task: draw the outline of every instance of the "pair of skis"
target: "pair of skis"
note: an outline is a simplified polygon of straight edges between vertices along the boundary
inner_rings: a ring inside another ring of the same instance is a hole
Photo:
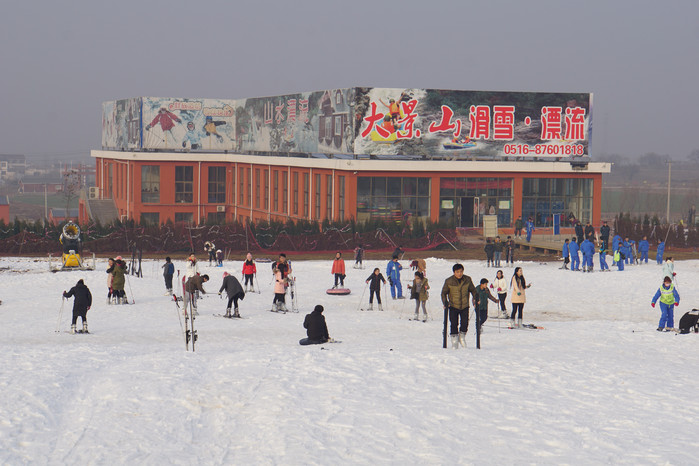
[[[189,351],[189,345],[191,341],[192,352],[195,352],[195,344],[198,338],[197,332],[194,328],[195,313],[193,304],[194,294],[190,293],[189,305],[185,306],[183,310],[180,308],[179,301],[176,295],[173,294],[174,301],[176,306],[177,313],[180,320],[180,324],[185,337],[186,350]],[[184,327],[182,324],[182,314],[184,314]]]

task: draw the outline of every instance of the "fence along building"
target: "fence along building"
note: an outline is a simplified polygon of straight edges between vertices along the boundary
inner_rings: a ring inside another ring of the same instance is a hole
[[[104,103],[102,150],[91,151],[96,161],[97,197],[113,200],[121,217],[147,223],[183,222],[218,222],[236,220],[355,220],[381,219],[390,221],[443,220],[461,227],[480,226],[484,215],[497,215],[499,227],[511,227],[518,216],[532,217],[538,227],[549,227],[557,216],[565,227],[571,218],[600,224],[602,174],[610,171],[610,164],[589,161],[591,94],[567,94],[371,88],[347,88],[270,97],[233,100],[159,98],[144,97]]]

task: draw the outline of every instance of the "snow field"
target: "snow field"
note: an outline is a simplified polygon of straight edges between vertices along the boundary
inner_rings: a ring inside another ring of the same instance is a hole
[[[332,285],[331,261],[293,261],[301,313],[270,313],[272,297],[270,264],[258,263],[258,280],[263,293],[248,293],[239,308],[245,320],[212,317],[224,311],[226,302],[216,295],[225,269],[241,274],[239,262],[220,269],[200,263],[210,277],[195,325],[199,335],[196,353],[186,352],[174,303],[165,296],[160,263],[144,261],[144,278],[129,277],[125,292],[136,304],[106,306],[106,261],[93,272],[48,273],[45,261],[23,258],[0,258],[4,358],[0,359],[0,463],[5,464],[331,464],[474,464],[555,463],[690,464],[696,461],[699,445],[694,425],[698,416],[696,354],[699,336],[655,332],[660,312],[648,305],[661,281],[661,268],[653,264],[627,267],[626,271],[588,274],[559,270],[559,264],[518,263],[531,286],[523,320],[547,327],[543,331],[506,330],[506,322],[496,320],[494,302],[482,336],[482,349],[476,351],[472,317],[466,350],[441,349],[442,311],[438,293],[454,262],[429,258],[426,271],[432,287],[428,309],[433,321],[411,322],[415,301],[391,300],[382,289],[385,312],[363,312],[369,297],[363,281],[376,266],[385,274],[386,262],[368,261],[364,270],[355,270],[347,260],[348,296],[327,296],[324,291]],[[68,335],[73,300],[66,300],[57,334],[61,292],[70,288],[82,277],[95,298],[88,319],[91,335]],[[331,336],[343,342],[302,348],[297,341],[305,336],[302,320],[315,304],[323,304]],[[699,280],[699,261],[676,262],[681,305],[676,311],[675,326],[684,312],[698,306],[697,291],[689,285]],[[482,276],[492,280],[496,270],[474,261],[464,261],[466,272],[477,283]],[[413,275],[404,259],[403,290]],[[184,261],[176,261],[176,268],[184,271]],[[513,268],[502,268],[509,280]]]

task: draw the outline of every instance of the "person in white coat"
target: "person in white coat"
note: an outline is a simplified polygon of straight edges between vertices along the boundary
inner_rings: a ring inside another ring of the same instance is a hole
[[[498,270],[495,278],[489,287],[495,291],[496,291],[499,299],[500,307],[500,318],[506,319],[509,318],[505,302],[506,301],[508,285],[502,270]]]

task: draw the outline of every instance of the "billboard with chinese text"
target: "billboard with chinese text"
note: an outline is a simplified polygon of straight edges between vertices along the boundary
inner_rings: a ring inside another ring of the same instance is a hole
[[[160,98],[144,97],[103,103],[103,149],[214,151],[274,154],[312,153],[394,157],[468,159],[588,156],[591,131],[592,95],[588,93],[555,93],[379,88],[342,88],[285,95],[232,100]]]

